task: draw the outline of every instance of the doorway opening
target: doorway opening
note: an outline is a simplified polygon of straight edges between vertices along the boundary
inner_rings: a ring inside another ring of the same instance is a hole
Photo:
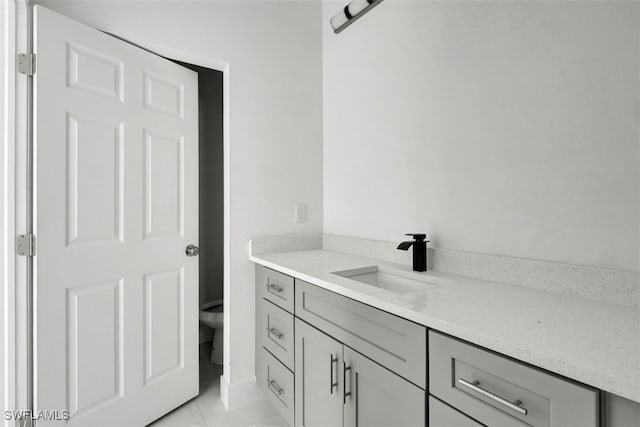
[[[204,394],[219,387],[219,379],[222,374],[223,356],[223,301],[224,259],[224,174],[223,151],[224,134],[223,129],[224,87],[223,72],[201,66],[178,61],[173,61],[198,73],[199,137],[199,196],[199,314],[200,394]]]

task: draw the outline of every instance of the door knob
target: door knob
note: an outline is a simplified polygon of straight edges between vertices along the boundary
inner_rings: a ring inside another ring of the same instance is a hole
[[[185,250],[186,255],[190,257],[197,256],[199,255],[200,251],[199,247],[191,244],[187,246]]]

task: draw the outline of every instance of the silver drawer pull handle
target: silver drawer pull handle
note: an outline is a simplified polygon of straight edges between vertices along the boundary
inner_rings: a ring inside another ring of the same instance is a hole
[[[528,410],[520,406],[522,403],[519,399],[514,402],[511,402],[491,392],[480,387],[479,381],[470,382],[462,378],[458,378],[458,383],[498,403],[507,407],[512,410],[517,412],[522,415],[527,415]]]
[[[284,389],[279,386],[275,381],[276,380],[269,380],[267,383],[269,388],[280,396],[282,396],[284,393]]]
[[[352,395],[351,389],[349,392],[346,391],[347,387],[346,388],[347,380],[347,372],[349,372],[348,376],[350,384],[350,388],[352,387],[351,378],[351,373],[352,369],[351,366],[347,366],[345,362],[343,362],[343,404],[346,404],[346,401],[347,397],[351,397]]]
[[[330,354],[330,394],[333,394],[334,388],[335,387],[337,392],[338,384],[338,380],[336,379],[334,383],[334,363],[336,364],[336,368],[337,368],[338,362],[338,358],[337,356],[334,358],[333,354]]]
[[[267,284],[267,288],[270,292],[274,292],[278,294],[281,294],[284,290],[284,288],[275,284]]]
[[[275,336],[280,340],[281,340],[284,338],[284,334],[277,329],[272,327],[267,329],[269,333]]]

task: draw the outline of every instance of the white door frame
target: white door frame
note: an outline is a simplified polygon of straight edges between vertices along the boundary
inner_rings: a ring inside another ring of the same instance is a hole
[[[13,200],[15,200],[14,185],[14,135],[15,123],[14,106],[15,96],[13,83],[15,79],[15,55],[13,55],[15,42],[14,24],[16,20],[15,4],[11,2],[2,2],[0,6],[0,28],[2,28],[0,51],[2,55],[0,62],[3,66],[1,73],[1,84],[0,93],[4,94],[1,107],[0,127],[2,131],[2,141],[0,153],[0,170],[2,174],[0,178],[0,213],[1,239],[0,254],[2,261],[0,269],[2,288],[0,292],[0,311],[3,315],[0,319],[0,326],[3,338],[0,344],[0,362],[2,367],[0,371],[0,401],[4,410],[9,410],[15,408],[15,366],[14,354],[8,350],[15,347],[15,304],[14,267],[15,257],[9,242],[14,239],[14,211],[9,207],[14,206]],[[2,416],[2,426],[8,426],[9,422],[5,420]]]
[[[0,3],[3,33],[0,53],[4,55],[0,62],[5,64],[1,76],[2,93],[6,94],[0,119],[3,131],[0,158],[2,174],[0,180],[0,225],[2,229],[0,275],[2,282],[0,293],[0,327],[3,331],[3,338],[0,344],[0,384],[5,384],[0,390],[0,400],[3,410],[23,409],[28,406],[28,379],[29,365],[23,356],[27,354],[28,331],[26,257],[15,256],[15,236],[25,233],[27,214],[27,116],[28,106],[27,77],[16,72],[16,55],[28,52],[28,9],[32,6],[29,0],[4,0]],[[164,57],[223,72],[223,110],[224,248],[224,356],[224,376],[228,377],[230,357],[229,315],[230,261],[230,196],[229,192],[230,174],[230,64],[224,61],[143,40],[129,40],[137,45]],[[3,427],[15,426],[14,421],[6,419],[3,412],[0,416]],[[223,402],[228,409],[228,397],[222,392]]]
[[[28,0],[7,0],[2,3],[4,23],[2,39],[4,43],[1,49],[3,55],[2,92],[6,94],[3,110],[2,161],[2,177],[0,221],[2,225],[2,263],[0,269],[3,284],[0,299],[4,315],[2,321],[3,335],[0,356],[4,386],[0,391],[0,395],[4,410],[13,410],[27,407],[28,362],[24,356],[27,352],[28,325],[26,283],[27,262],[25,257],[17,257],[15,251],[15,237],[26,231],[27,207],[26,199],[27,193],[27,153],[27,77],[16,72],[16,53],[26,53],[28,49]],[[6,420],[3,412],[2,420],[3,426],[14,426],[14,420]]]

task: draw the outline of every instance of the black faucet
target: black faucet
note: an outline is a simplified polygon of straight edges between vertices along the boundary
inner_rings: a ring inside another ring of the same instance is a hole
[[[415,239],[412,241],[407,241],[400,243],[397,249],[402,250],[407,250],[413,245],[413,270],[421,272],[427,271],[427,244],[429,241],[425,241],[426,237],[426,234],[412,234],[406,234],[407,236],[411,236]]]

